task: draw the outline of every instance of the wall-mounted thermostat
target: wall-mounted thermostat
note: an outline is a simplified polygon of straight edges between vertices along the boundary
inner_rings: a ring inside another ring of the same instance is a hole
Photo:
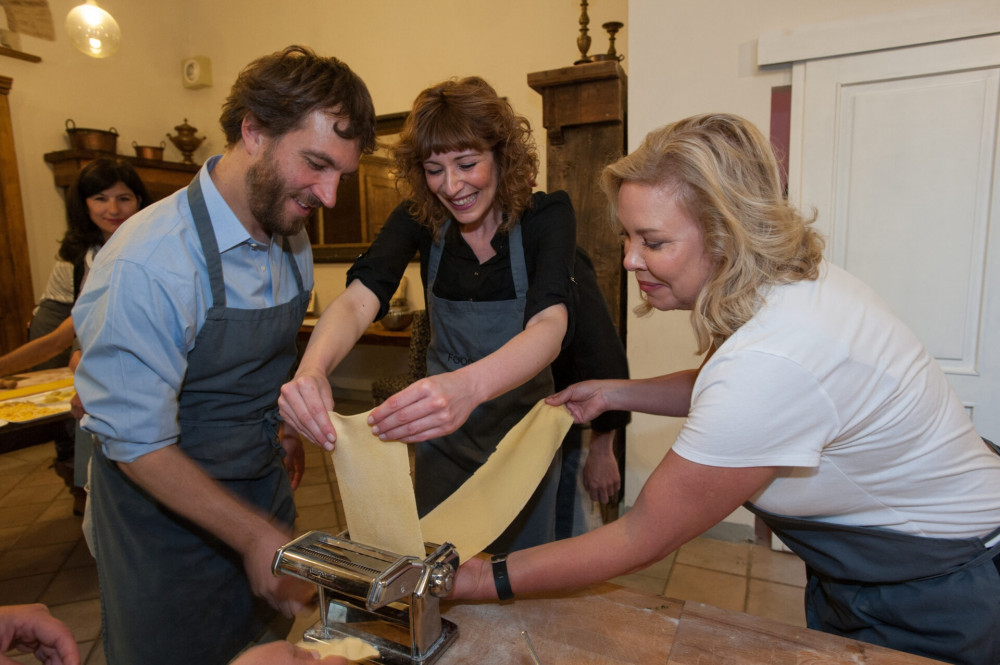
[[[191,88],[200,88],[212,86],[212,77],[211,62],[209,58],[201,56],[194,56],[196,57],[187,58],[182,61],[182,80],[184,87]]]

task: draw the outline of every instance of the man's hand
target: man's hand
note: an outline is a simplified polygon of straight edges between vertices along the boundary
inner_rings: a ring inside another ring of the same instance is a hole
[[[79,349],[72,352],[68,365],[71,371],[74,373],[82,358],[82,353]]]
[[[70,401],[70,411],[74,418],[79,421],[85,413],[84,408],[78,394],[74,393],[74,394]]]
[[[256,534],[249,549],[243,556],[244,566],[254,594],[264,599],[275,609],[282,612],[286,617],[293,617],[307,605],[312,603],[316,590],[315,586],[297,578],[285,575],[275,576],[271,570],[276,550],[291,541],[291,535],[273,527]]]
[[[315,373],[303,372],[282,386],[278,402],[280,413],[283,420],[292,426],[300,433],[332,453],[336,439],[336,434],[327,412],[334,411],[334,402],[328,378]]]
[[[16,661],[7,658],[3,655],[9,650],[15,648],[25,653],[33,653],[38,660],[49,665],[79,665],[81,661],[77,646],[71,631],[66,625],[52,616],[47,607],[41,604],[31,604],[0,607],[0,665],[15,665]]]

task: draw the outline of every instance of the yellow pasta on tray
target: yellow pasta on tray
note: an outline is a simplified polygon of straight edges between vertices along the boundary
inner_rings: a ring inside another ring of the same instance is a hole
[[[43,406],[24,401],[0,402],[0,420],[4,420],[12,422],[20,422],[27,421],[58,413],[64,410],[56,407]]]

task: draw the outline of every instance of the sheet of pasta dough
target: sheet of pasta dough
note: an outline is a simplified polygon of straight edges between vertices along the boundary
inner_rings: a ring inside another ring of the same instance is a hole
[[[549,406],[541,399],[506,435],[484,465],[452,495],[422,519],[418,520],[410,476],[406,444],[382,441],[372,434],[367,424],[368,413],[347,417],[330,413],[338,438],[333,457],[351,539],[396,553],[424,557],[423,542],[453,543],[462,561],[480,552],[498,537],[517,515],[533,494],[572,423],[572,417],[565,408]],[[338,458],[342,447],[349,451]]]
[[[345,417],[330,411],[331,420],[337,433],[337,441],[332,456],[351,540],[402,555],[412,555],[423,559],[426,554],[419,526],[418,515],[409,468],[408,452],[405,444],[390,441],[386,443],[373,435],[367,423],[368,413]]]
[[[323,642],[305,641],[299,641],[296,646],[318,652],[321,658],[325,658],[329,656],[341,656],[352,662],[379,657],[380,653],[374,646],[356,637],[347,637],[345,638]]]

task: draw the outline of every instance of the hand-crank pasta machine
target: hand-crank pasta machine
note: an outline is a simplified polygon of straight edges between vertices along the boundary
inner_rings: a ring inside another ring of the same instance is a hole
[[[426,545],[427,557],[402,556],[351,541],[344,532],[336,536],[312,530],[277,550],[272,569],[274,573],[291,575],[316,584],[319,591],[320,621],[305,632],[304,641],[322,642],[347,637],[359,638],[377,648],[380,655],[370,661],[384,665],[431,665],[458,636],[458,626],[440,616],[438,599],[450,594],[459,562],[458,553],[451,544]]]

